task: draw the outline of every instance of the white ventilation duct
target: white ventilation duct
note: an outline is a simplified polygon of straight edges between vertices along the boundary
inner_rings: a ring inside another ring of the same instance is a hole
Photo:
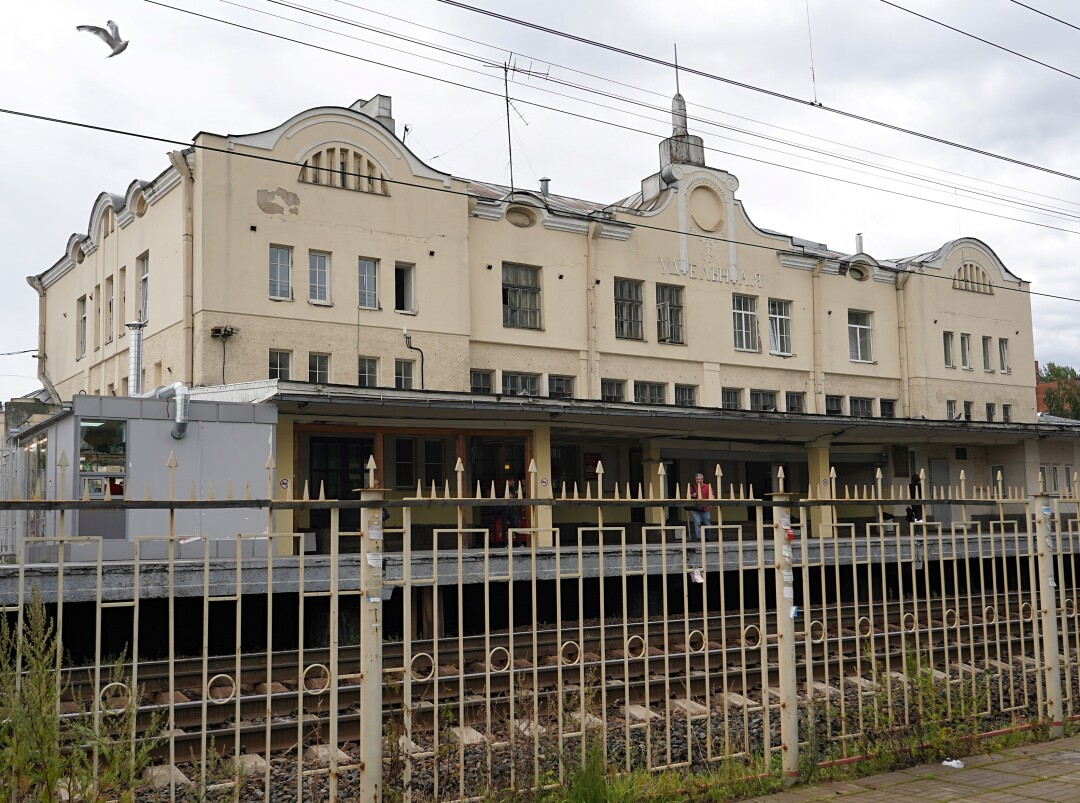
[[[179,440],[185,437],[189,419],[190,395],[190,389],[181,382],[176,382],[170,385],[159,387],[154,390],[140,395],[144,398],[153,398],[167,400],[174,397],[176,401],[174,424],[171,434],[173,438]]]
[[[142,394],[141,382],[143,354],[143,331],[146,324],[140,321],[125,324],[131,333],[131,339],[129,345],[129,396],[135,397]]]

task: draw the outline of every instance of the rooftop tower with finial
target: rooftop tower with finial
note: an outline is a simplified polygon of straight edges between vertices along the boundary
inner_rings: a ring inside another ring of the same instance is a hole
[[[676,92],[672,102],[672,115],[673,131],[672,136],[660,142],[661,171],[668,180],[669,167],[676,164],[686,164],[700,166],[705,166],[703,141],[702,137],[688,134],[686,103],[680,91],[676,45],[675,58]]]

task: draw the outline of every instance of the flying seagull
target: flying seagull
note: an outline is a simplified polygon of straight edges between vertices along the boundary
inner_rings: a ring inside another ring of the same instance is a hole
[[[107,30],[98,26],[83,25],[77,26],[77,31],[88,32],[97,36],[109,46],[112,51],[108,57],[110,58],[119,54],[127,48],[129,42],[120,38],[119,30],[117,24],[110,19],[107,23]]]

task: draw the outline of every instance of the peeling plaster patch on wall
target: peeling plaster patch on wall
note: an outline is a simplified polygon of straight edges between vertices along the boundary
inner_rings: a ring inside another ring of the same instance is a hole
[[[274,190],[261,189],[257,191],[257,204],[260,210],[268,214],[285,214],[288,207],[288,214],[299,215],[299,195],[280,187]],[[274,203],[275,199],[281,200],[282,204]]]

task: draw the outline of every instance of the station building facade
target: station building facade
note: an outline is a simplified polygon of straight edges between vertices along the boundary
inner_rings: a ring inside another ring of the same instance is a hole
[[[854,254],[756,226],[739,200],[736,176],[705,164],[701,139],[688,133],[681,95],[673,103],[673,134],[661,143],[658,167],[633,194],[608,203],[556,195],[547,182],[528,190],[455,177],[426,165],[398,138],[388,96],[349,106],[309,108],[269,131],[243,135],[199,134],[152,182],[134,181],[123,195],[101,194],[93,206],[86,234],[72,235],[62,258],[29,281],[40,297],[39,374],[52,399],[129,393],[129,320],[146,322],[140,378],[147,389],[179,381],[192,386],[194,399],[273,402],[279,410],[275,448],[280,488],[343,497],[364,484],[367,459],[375,457],[378,484],[400,495],[456,482],[455,465],[462,460],[466,489],[529,478],[529,492],[544,495],[587,483],[687,483],[698,470],[720,485],[769,492],[784,465],[788,489],[800,492],[830,480],[871,484],[879,468],[890,485],[922,469],[935,487],[966,483],[1035,488],[1040,474],[1064,492],[1080,459],[1076,429],[1038,423],[1029,288],[979,239],[960,238],[907,258],[874,258],[857,241]],[[280,514],[279,529],[318,529],[326,524]],[[544,528],[562,525],[541,508],[533,524]],[[626,517],[662,521],[664,513],[626,511]]]

